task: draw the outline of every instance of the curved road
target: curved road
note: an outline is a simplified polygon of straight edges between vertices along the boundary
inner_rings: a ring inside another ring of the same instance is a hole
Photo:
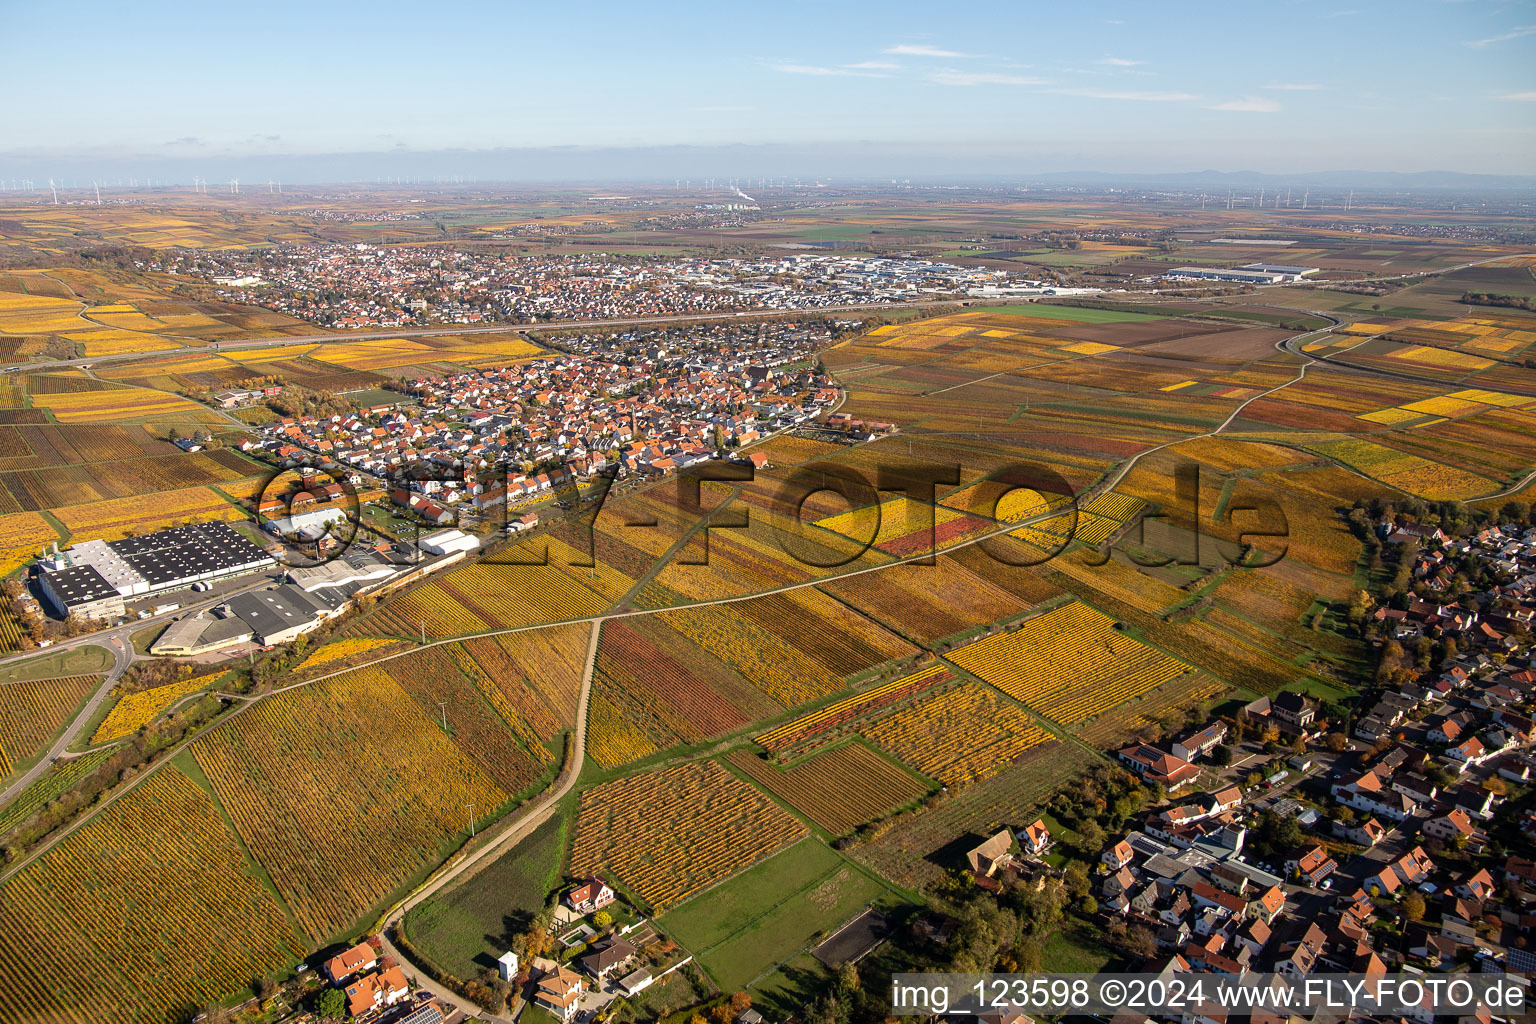
[[[101,684],[76,714],[65,726],[55,741],[31,768],[16,778],[0,795],[0,804],[7,803],[48,770],[57,759],[66,752],[72,742],[101,706],[121,675],[133,663],[134,653],[130,643],[121,636],[113,636],[109,643],[101,644],[99,635],[92,637],[92,642],[109,650],[113,657],[113,664]]]
[[[379,924],[382,931],[398,923],[408,911],[487,859],[502,854],[549,817],[575,785],[583,768],[587,713],[601,625],[609,619],[652,614],[671,609],[631,609],[576,619],[496,630],[479,635],[502,635],[578,622],[590,623],[591,630],[578,701],[571,760],[545,793],[492,828],[488,838],[446,863],[437,873],[386,912]],[[126,794],[199,738],[268,698],[361,668],[407,656],[428,647],[461,641],[462,636],[413,647],[360,665],[321,675],[257,696],[187,739],[108,797],[0,876],[0,883],[8,880]],[[1249,405],[1302,380],[1317,358],[1292,349],[1304,339],[1331,332],[1341,323],[1334,315],[1317,313],[1334,322],[1329,327],[1280,341],[1276,346],[1304,360],[1296,378],[1244,400],[1214,429],[1155,446],[1129,458],[1088,493],[1097,493],[1115,487],[1143,457],[1188,440],[1213,436],[1228,428]],[[695,602],[690,608],[733,603],[823,584],[833,578],[844,578],[878,571],[928,557],[927,552],[838,575],[790,584],[764,592]],[[1062,511],[1055,510],[997,527],[942,549],[949,551],[971,546],[1020,528],[1059,517]],[[484,1013],[437,985],[422,984],[444,1000],[474,1015]],[[90,715],[83,711],[65,732],[72,737]],[[509,329],[497,327],[420,333],[471,333]],[[386,946],[403,966],[411,963],[391,943]],[[307,340],[287,338],[280,341],[248,343],[249,347]],[[653,318],[644,322],[706,319],[706,317]],[[131,661],[131,649],[117,652],[117,659]],[[110,687],[106,686],[92,700],[97,707]],[[401,332],[385,332],[379,336],[398,337]],[[62,750],[67,741],[62,737],[55,748]],[[344,338],[357,338],[365,335],[349,334]],[[906,305],[932,305],[941,303],[914,303]]]

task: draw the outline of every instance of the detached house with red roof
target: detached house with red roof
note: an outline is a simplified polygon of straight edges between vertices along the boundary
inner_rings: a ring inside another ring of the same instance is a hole
[[[359,944],[328,960],[323,966],[323,971],[332,983],[339,983],[355,974],[373,970],[378,964],[377,954],[371,945],[365,942]]]
[[[1194,781],[1199,772],[1198,768],[1183,759],[1146,744],[1140,744],[1117,751],[1117,756],[1123,765],[1144,780],[1161,784],[1170,792]]]
[[[597,912],[615,901],[615,891],[600,877],[593,876],[567,893],[565,897],[565,904],[578,914],[584,915]]]

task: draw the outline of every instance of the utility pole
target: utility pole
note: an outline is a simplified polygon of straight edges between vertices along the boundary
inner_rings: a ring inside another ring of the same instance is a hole
[[[442,715],[442,727],[444,732],[447,733],[446,716],[446,701],[439,701],[440,710]]]

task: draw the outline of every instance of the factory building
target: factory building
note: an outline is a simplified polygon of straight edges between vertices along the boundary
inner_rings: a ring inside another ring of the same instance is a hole
[[[1309,274],[1317,273],[1320,268],[1255,263],[1236,268],[1202,267],[1185,266],[1175,268],[1161,275],[1168,279],[1224,281],[1255,284],[1270,284],[1289,283],[1302,280]]]
[[[274,559],[222,521],[184,526],[111,542],[87,540],[41,561],[38,577],[40,588],[56,611],[63,616],[77,615],[89,618],[107,618],[124,614],[125,601],[252,573],[275,564]]]

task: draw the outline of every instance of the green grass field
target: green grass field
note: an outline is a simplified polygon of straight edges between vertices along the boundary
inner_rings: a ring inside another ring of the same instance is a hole
[[[1041,303],[1031,303],[1016,306],[970,307],[966,312],[1000,313],[1046,319],[1056,319],[1089,323],[1108,323],[1142,321],[1166,319],[1164,315],[1140,313]]]
[[[547,897],[559,883],[564,851],[564,821],[558,815],[548,820],[523,842],[443,897],[434,898],[411,910],[404,923],[409,940],[440,969],[464,979],[495,963],[495,958],[507,949],[511,936],[527,929],[529,921],[545,906]]]
[[[1102,933],[1096,923],[1068,915],[1060,927],[1047,938],[1042,948],[1042,970],[1056,973],[1096,973],[1103,970],[1116,956],[1102,941]]]
[[[700,895],[663,915],[657,923],[678,941],[694,951],[704,950],[728,938],[746,923],[761,916],[844,863],[840,856],[817,840],[806,839],[723,884]]]
[[[776,910],[752,922],[735,935],[704,954],[699,960],[725,992],[745,987],[760,976],[815,944],[870,902],[885,894],[887,889],[849,864],[838,870]]]
[[[729,883],[728,888],[736,891],[711,908],[699,908],[692,923],[701,937],[723,936],[707,947],[692,946],[698,960],[724,992],[739,990],[805,951],[873,900],[895,898],[884,885],[824,847],[819,848],[836,861],[831,869],[811,879],[798,890],[789,889],[793,881],[804,879],[812,864],[810,852],[800,852],[801,863],[782,864],[784,877],[774,877],[762,892],[749,872]],[[687,945],[669,917],[657,923]],[[741,908],[741,913],[731,913],[732,906]]]
[[[113,661],[112,654],[104,647],[91,645],[60,650],[7,667],[0,671],[0,683],[6,683],[100,673],[109,670]]]

